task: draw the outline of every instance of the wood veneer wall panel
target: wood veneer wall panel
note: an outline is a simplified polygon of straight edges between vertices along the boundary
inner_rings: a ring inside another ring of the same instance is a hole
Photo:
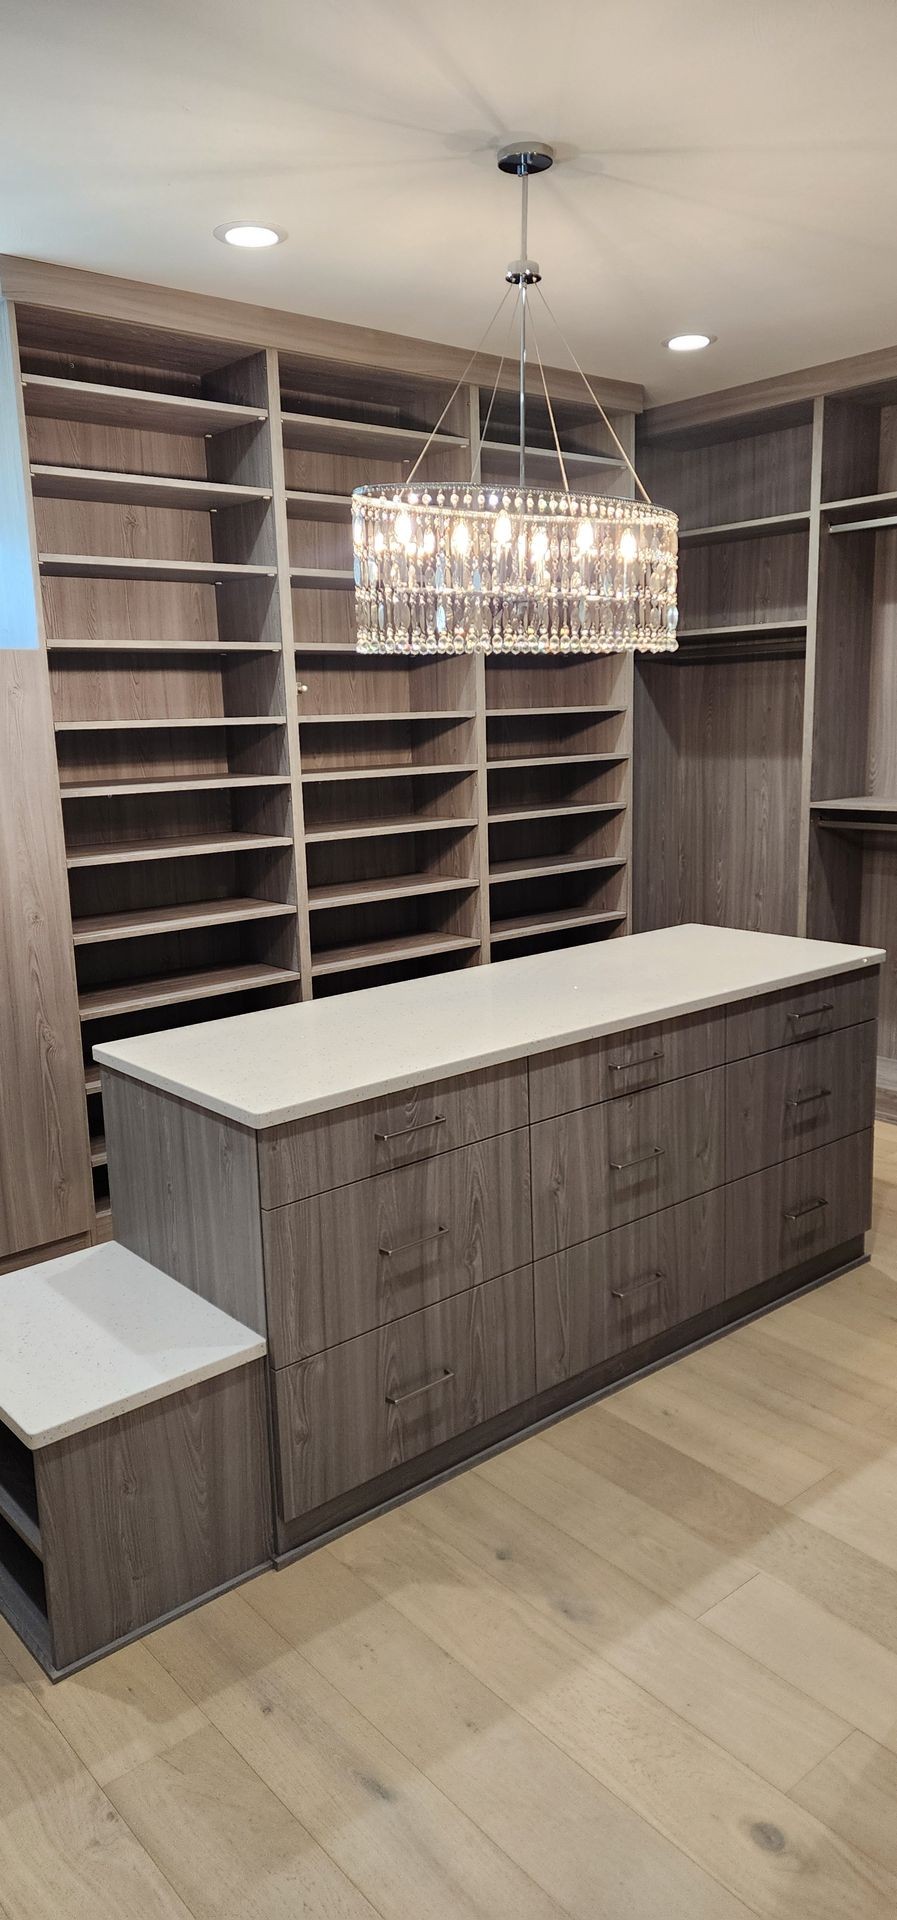
[[[9,308],[0,307],[0,509],[3,552],[20,556],[21,572],[15,598],[8,589],[15,566],[4,561],[4,644],[0,649],[0,983],[0,1258],[87,1232],[92,1213],[86,1126],[82,1098],[80,1041],[49,688],[34,564],[35,543],[28,492],[21,482],[25,443],[14,318]]]
[[[804,423],[696,447],[647,445],[638,460],[641,474],[656,501],[679,512],[683,528],[696,528],[807,509],[810,495],[811,429]]]
[[[646,661],[638,673],[634,761],[637,859],[635,865],[635,931],[692,921],[780,933],[796,932],[803,689],[803,662],[788,659],[698,664]]]

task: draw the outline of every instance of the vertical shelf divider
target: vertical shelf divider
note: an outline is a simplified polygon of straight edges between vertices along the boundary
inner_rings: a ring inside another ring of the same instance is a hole
[[[311,947],[297,684],[297,664],[293,618],[282,423],[279,358],[273,349],[265,350],[268,421],[270,431],[274,534],[277,571],[276,587],[283,661],[284,706],[287,722],[287,744],[291,789],[291,806],[294,840],[294,868],[298,914],[297,920],[301,999],[310,999],[312,992]]]
[[[477,957],[480,964],[487,964],[491,958],[491,915],[490,911],[487,764],[486,696],[486,659],[482,653],[474,655],[474,688],[476,716],[474,733],[476,760],[476,864],[478,875],[478,927],[481,943]],[[480,437],[480,393],[478,385],[469,385],[465,391],[467,410],[467,430],[471,452],[469,471],[472,479],[478,484],[481,476]]]

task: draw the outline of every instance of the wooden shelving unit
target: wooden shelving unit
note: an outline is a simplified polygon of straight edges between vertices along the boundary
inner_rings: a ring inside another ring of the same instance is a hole
[[[276,503],[271,414],[278,398],[272,355],[169,337],[158,339],[145,358],[128,328],[111,352],[108,330],[79,321],[73,351],[65,315],[33,342],[20,322],[23,393],[68,868],[97,1233],[106,1231],[108,1206],[101,1099],[89,1052],[97,1039],[295,998],[301,989],[295,807],[295,702],[288,614],[288,561]]]
[[[240,346],[229,313],[224,330],[72,312],[40,303],[18,310],[18,362],[24,423],[23,472],[35,524],[31,568],[42,605],[69,901],[74,979],[73,1031],[83,1036],[84,1155],[91,1165],[98,1237],[111,1230],[100,1081],[90,1056],[96,1041],[612,935],[628,926],[632,670],[629,659],[362,658],[356,651],[350,495],[357,484],[402,484],[416,464],[420,479],[511,484],[517,480],[515,373],[460,387],[441,421],[459,370],[458,356],[412,350],[404,367],[384,355],[324,358],[319,347],[260,350],[257,323]],[[569,481],[584,490],[628,494],[627,467],[577,381],[551,374]],[[558,488],[561,478],[543,397],[532,395],[528,474],[538,488]],[[631,448],[633,417],[608,398],[617,430]]]

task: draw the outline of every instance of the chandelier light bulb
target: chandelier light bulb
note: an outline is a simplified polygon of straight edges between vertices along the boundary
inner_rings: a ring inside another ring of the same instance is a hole
[[[461,520],[453,528],[451,536],[451,546],[454,553],[459,556],[465,556],[469,551],[471,539],[470,531],[465,521]]]
[[[512,522],[508,513],[504,509],[498,513],[495,521],[493,537],[496,546],[506,547],[510,546],[513,536]]]
[[[407,547],[412,546],[414,535],[413,523],[409,513],[403,512],[397,516],[394,525],[395,538],[403,545]]]
[[[531,556],[534,562],[543,563],[548,553],[549,539],[546,530],[540,527],[533,534],[531,544]]]
[[[436,549],[436,537],[432,530],[427,530],[424,534],[421,544],[422,550],[426,555],[432,555]]]
[[[591,520],[585,519],[579,525],[576,537],[576,545],[579,552],[584,553],[590,552],[594,546],[594,530]]]
[[[631,529],[627,528],[622,532],[619,543],[619,553],[622,560],[627,563],[632,563],[638,556],[638,544],[635,534]]]

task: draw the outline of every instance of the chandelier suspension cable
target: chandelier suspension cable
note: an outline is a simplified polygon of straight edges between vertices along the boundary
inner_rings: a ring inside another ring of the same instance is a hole
[[[486,440],[504,365],[507,358],[514,324],[514,311],[512,307],[510,320],[502,348],[495,380],[488,405],[475,448],[472,452],[471,469],[471,485],[475,484],[475,479],[481,468],[483,448]]]
[[[613,441],[642,496],[646,504],[651,504],[651,497],[642,482],[633,463],[592,386],[540,285],[538,289],[540,297],[559,335],[562,342],[598,411]]]
[[[449,397],[407,477],[405,484],[411,483],[468,375],[484,346],[487,339],[503,310],[511,291],[510,286],[507,286],[480,339],[470,356]]]
[[[555,416],[550,396],[534,322],[531,319],[531,332],[545,398],[558,461],[561,473],[564,492],[569,495],[570,489],[567,472],[558,434]]]

